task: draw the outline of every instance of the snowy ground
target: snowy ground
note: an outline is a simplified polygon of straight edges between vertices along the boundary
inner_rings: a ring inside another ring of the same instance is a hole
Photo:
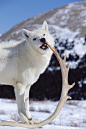
[[[86,129],[86,101],[82,100],[84,101],[74,101],[70,100],[72,101],[67,101],[65,105],[62,109],[60,113],[57,118],[47,125],[43,126],[42,129]],[[30,102],[30,111],[33,119],[35,119],[40,122],[41,121],[45,119],[51,115],[54,111],[58,103],[58,102],[45,101],[39,102],[40,101],[32,102],[34,101]],[[17,108],[16,101],[15,100],[1,99],[0,100],[0,120],[7,120],[16,121],[20,121],[20,120],[19,116],[17,112]],[[5,126],[3,128],[1,125],[0,129],[19,129],[21,128],[19,127],[9,127]],[[26,128],[22,128],[20,129],[25,129]]]

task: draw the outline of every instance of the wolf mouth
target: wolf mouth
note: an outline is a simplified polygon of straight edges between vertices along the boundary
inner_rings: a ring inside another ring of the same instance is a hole
[[[46,50],[48,47],[47,43],[44,43],[40,48],[44,50]]]

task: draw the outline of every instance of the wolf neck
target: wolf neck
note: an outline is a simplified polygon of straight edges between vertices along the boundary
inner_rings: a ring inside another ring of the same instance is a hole
[[[36,68],[38,67],[38,70],[40,66],[42,66],[42,69],[44,67],[44,70],[48,65],[49,64],[50,58],[51,57],[51,53],[49,52],[45,54],[43,54],[43,55],[34,51],[32,48],[29,47],[27,47],[27,45],[26,45],[26,57],[28,61],[33,67],[36,67]],[[27,43],[26,43],[27,44]]]

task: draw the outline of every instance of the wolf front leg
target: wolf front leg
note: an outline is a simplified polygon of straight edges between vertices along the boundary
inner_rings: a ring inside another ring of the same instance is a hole
[[[25,90],[25,104],[26,116],[28,117],[28,121],[30,124],[34,124],[39,123],[35,120],[32,120],[29,110],[29,96],[30,86],[27,86]]]
[[[15,92],[17,104],[18,108],[18,112],[22,121],[22,123],[27,124],[28,124],[28,119],[26,115],[25,106],[25,102],[24,95],[25,97],[24,93],[25,95],[25,90],[24,86],[20,83],[17,83],[15,87]]]

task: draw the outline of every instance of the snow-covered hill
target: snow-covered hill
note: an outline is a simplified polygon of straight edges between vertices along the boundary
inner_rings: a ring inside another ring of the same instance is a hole
[[[29,30],[32,30],[38,28],[43,22],[45,19],[49,24],[49,29],[52,34],[56,34],[61,37],[66,38],[68,38],[83,37],[86,35],[86,1],[80,1],[82,2],[77,2],[66,5],[52,10],[48,12],[43,13],[36,16],[28,19],[20,23],[15,26],[9,31],[3,35],[1,36],[1,40],[8,40],[13,39],[18,40],[22,39],[22,36],[21,31],[24,27],[25,28]]]
[[[65,105],[62,109],[60,113],[55,120],[54,120],[50,123],[40,128],[45,129],[85,129],[86,127],[86,101],[67,101]],[[54,111],[58,103],[59,102],[44,101],[40,102],[38,101],[36,102],[30,102],[30,111],[33,119],[37,120],[39,122],[45,119],[51,115]],[[3,120],[15,121],[19,122],[20,120],[20,118],[17,111],[17,106],[16,101],[12,100],[2,99],[0,99],[0,121]],[[0,126],[0,129],[26,129],[24,128],[16,127]]]

